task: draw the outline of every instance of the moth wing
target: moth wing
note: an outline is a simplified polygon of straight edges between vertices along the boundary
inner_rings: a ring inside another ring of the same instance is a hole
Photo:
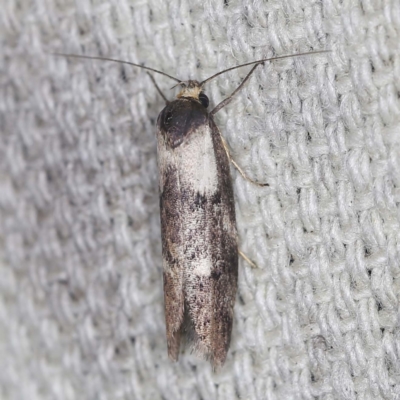
[[[228,156],[223,147],[220,134],[212,119],[209,124],[201,129],[202,142],[197,146],[198,151],[202,153],[197,170],[206,171],[202,173],[203,182],[190,190],[185,189],[190,195],[192,205],[186,223],[186,238],[192,238],[185,247],[185,256],[186,260],[184,284],[185,288],[185,305],[188,309],[192,327],[191,334],[195,351],[201,355],[212,360],[214,367],[221,366],[225,361],[230,342],[233,318],[233,309],[237,290],[238,258],[237,237],[233,193]]]
[[[181,257],[179,230],[179,223],[180,219],[179,212],[181,205],[179,197],[176,192],[178,175],[174,172],[174,168],[171,166],[165,170],[163,189],[160,198],[162,241],[164,293],[165,311],[166,328],[168,351],[169,356],[172,360],[177,361],[179,352],[181,335],[181,330],[184,312],[183,271]]]
[[[203,111],[196,115],[199,104],[178,99],[166,107],[159,117],[158,144],[158,156],[160,179],[160,198],[164,279],[165,311],[169,357],[177,361],[182,333],[193,343],[194,350],[204,357],[211,359],[215,367],[223,365],[229,347],[233,316],[233,309],[237,287],[238,251],[233,192],[228,158],[223,146],[220,134],[212,118]],[[173,116],[174,107],[186,109],[185,113]],[[175,129],[165,128],[166,122]]]
[[[168,272],[164,272],[163,276],[164,278],[165,315],[166,321],[167,343],[169,357],[174,361],[178,360],[181,336],[181,329],[183,318],[184,308],[183,304],[184,296],[182,290],[182,284],[179,276],[178,280]]]

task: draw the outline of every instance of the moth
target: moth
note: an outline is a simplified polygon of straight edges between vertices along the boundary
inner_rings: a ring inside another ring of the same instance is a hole
[[[134,66],[172,78],[182,88],[174,101],[168,101],[159,88],[152,75],[148,74],[166,103],[157,120],[157,147],[159,174],[160,207],[166,330],[169,358],[177,362],[183,336],[192,346],[192,350],[199,355],[210,360],[215,370],[225,363],[230,343],[238,276],[238,253],[251,263],[249,259],[238,250],[238,238],[236,224],[234,199],[230,168],[230,160],[245,179],[261,186],[268,185],[255,182],[248,177],[230,155],[228,147],[212,117],[230,102],[260,64],[269,61],[291,57],[326,52],[320,51],[257,60],[221,71],[201,82],[194,80],[183,81],[158,70],[129,62],[100,57],[83,56],[55,53],[62,56],[114,61]],[[207,111],[209,101],[204,89],[205,84],[219,75],[249,65],[253,67],[235,91],[211,111]]]

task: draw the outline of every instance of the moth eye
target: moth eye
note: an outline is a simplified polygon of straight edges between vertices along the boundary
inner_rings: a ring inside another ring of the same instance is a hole
[[[202,92],[199,95],[199,100],[202,105],[206,108],[207,108],[209,104],[209,100],[207,96]]]

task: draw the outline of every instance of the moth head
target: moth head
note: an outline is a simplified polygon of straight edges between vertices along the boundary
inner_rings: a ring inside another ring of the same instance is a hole
[[[205,93],[203,89],[202,84],[195,80],[189,80],[187,81],[183,81],[179,83],[182,89],[178,94],[176,98],[189,98],[194,99],[204,106],[203,107],[207,108],[209,104],[209,100]]]

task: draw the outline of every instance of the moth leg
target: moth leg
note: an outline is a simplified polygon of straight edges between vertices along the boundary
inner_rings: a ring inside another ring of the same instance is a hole
[[[167,105],[169,102],[157,84],[153,76],[148,72],[147,73],[151,79],[156,88],[156,89],[161,96],[164,100],[166,103]]]
[[[260,183],[248,177],[238,164],[236,163],[230,154],[228,146],[225,140],[221,134],[219,132],[223,145],[223,146],[229,159],[244,179],[250,182],[255,185],[262,187],[269,186],[269,184],[267,183]]]
[[[217,105],[210,113],[211,115],[215,115],[218,111],[230,103],[234,97],[242,88],[259,64],[264,64],[262,61],[254,66],[243,80],[239,86],[234,90],[234,92],[224,100]]]
[[[242,251],[238,249],[238,252],[241,257],[252,267],[254,268],[258,268],[258,266],[246,256],[247,255],[242,252]]]

